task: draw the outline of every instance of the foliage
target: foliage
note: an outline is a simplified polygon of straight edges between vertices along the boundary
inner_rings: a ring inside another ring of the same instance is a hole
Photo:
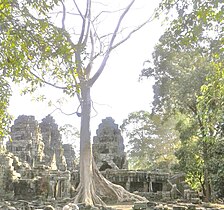
[[[121,127],[123,132],[125,133],[129,140],[129,163],[131,163],[131,168],[136,169],[147,169],[151,170],[156,169],[161,169],[165,171],[170,171],[171,167],[175,162],[174,152],[177,146],[178,142],[178,133],[174,131],[175,119],[171,119],[168,121],[163,122],[162,116],[158,115],[153,115],[146,111],[137,111],[129,114],[127,119],[124,120]]]
[[[223,38],[222,34],[224,29],[223,22],[224,18],[223,13],[223,9],[224,5],[222,0],[213,0],[209,1],[203,0],[176,0],[178,1],[170,0],[164,0],[161,4],[161,9],[167,9],[168,12],[172,12],[170,19],[171,23],[168,30],[171,37],[176,37],[170,44],[172,47],[180,49],[188,45],[188,49],[195,48],[204,45],[205,50],[210,45],[212,51],[213,49],[211,42],[215,43],[221,47],[218,52],[223,51]]]
[[[219,197],[224,197],[223,176],[224,178],[224,165],[221,163],[224,158],[224,154],[222,150],[224,141],[224,120],[223,116],[224,110],[224,72],[223,63],[213,63],[214,67],[214,72],[207,78],[208,84],[201,87],[201,94],[198,98],[198,109],[201,116],[201,120],[203,124],[203,130],[207,138],[204,139],[204,141],[209,142],[209,160],[208,167],[211,172],[211,180],[213,183],[214,189]]]
[[[62,126],[59,129],[59,130],[62,135],[62,139],[64,143],[72,144],[73,148],[78,152],[77,146],[79,142],[80,134],[79,130],[77,128],[70,124],[66,124]]]
[[[197,190],[201,188],[204,184],[203,169],[203,164],[204,164],[202,152],[200,145],[200,139],[197,134],[198,129],[198,125],[194,118],[187,117],[183,115],[176,125],[176,130],[180,131],[180,136],[181,144],[179,148],[176,152],[175,154],[178,160],[178,164],[176,166],[176,170],[177,170],[185,172],[186,176],[186,181],[190,184],[192,188]]]
[[[204,131],[207,137],[208,136],[221,138],[223,131],[223,124],[224,120],[223,116],[224,108],[224,63],[213,63],[214,68],[212,73],[208,75],[207,80],[208,84],[203,85],[201,88],[201,94],[198,98],[198,102],[197,106],[199,113],[201,117],[202,124],[206,126],[204,126]]]
[[[187,173],[188,179],[194,188],[202,187],[206,196],[207,201],[211,199],[210,195],[211,182],[215,183],[214,188],[219,188],[219,192],[223,191],[220,187],[222,183],[217,176],[218,173],[222,177],[220,166],[216,158],[222,159],[222,155],[218,157],[216,151],[222,143],[223,107],[223,63],[224,41],[223,37],[224,27],[223,23],[224,19],[224,5],[223,1],[215,0],[208,1],[202,0],[180,0],[164,0],[161,4],[161,10],[172,11],[174,15],[167,15],[170,19],[170,24],[166,32],[164,33],[155,49],[154,56],[154,64],[142,71],[142,76],[152,76],[155,78],[154,93],[154,112],[161,112],[170,115],[176,112],[182,113],[185,119],[181,120],[176,127],[180,131],[181,145],[179,150],[176,154],[180,163],[179,167]],[[191,167],[194,163],[197,167]]]
[[[1,116],[1,120],[0,137],[6,134],[8,130],[7,126],[10,126],[10,119],[7,110],[10,94],[10,81],[18,83],[24,80],[26,80],[27,87],[24,93],[28,91],[34,91],[39,86],[43,86],[43,80],[40,75],[47,75],[58,79],[59,80],[66,75],[66,73],[62,74],[62,71],[59,72],[59,64],[65,64],[64,60],[68,61],[71,57],[69,53],[71,49],[66,39],[62,30],[52,25],[47,14],[55,6],[60,2],[57,0],[51,0],[47,1],[0,1],[0,20],[1,24],[0,31],[0,68],[1,70],[0,75],[1,85],[0,89],[1,95],[1,104],[0,108]],[[49,71],[50,67],[54,67],[54,71]]]
[[[197,49],[192,49],[191,51],[181,50],[176,49],[169,46],[170,40],[174,38],[169,36],[166,32],[160,39],[160,43],[156,47],[153,55],[154,63],[152,66],[142,71],[142,76],[151,77],[155,77],[155,83],[153,87],[154,92],[154,96],[153,107],[154,111],[161,111],[165,110],[171,112],[175,112],[175,110],[183,112],[186,112],[186,108],[188,110],[194,109],[196,105],[196,94],[199,94],[201,85],[204,84],[207,75],[209,71],[209,67],[208,58],[200,54],[200,51]]]
[[[3,140],[4,137],[7,136],[9,130],[10,120],[11,118],[7,110],[7,108],[9,104],[9,97],[11,96],[11,92],[10,87],[6,80],[0,75],[0,140]]]

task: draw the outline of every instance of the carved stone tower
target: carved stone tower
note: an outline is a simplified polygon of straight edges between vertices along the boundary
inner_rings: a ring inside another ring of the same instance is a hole
[[[38,163],[42,162],[44,155],[43,151],[44,149],[44,144],[42,141],[42,135],[41,135],[39,126],[37,121],[36,121],[34,116],[29,116],[21,115],[15,120],[14,124],[11,129],[11,136],[12,140],[11,142],[7,142],[7,150],[11,152],[20,158],[20,160],[25,161],[32,167],[36,165]]]
[[[110,117],[105,118],[107,119],[103,119],[96,132],[98,136],[94,136],[93,141],[93,152],[94,158],[99,169],[99,170],[103,171],[107,169],[127,169],[126,153],[124,151],[123,137],[121,136],[121,132],[117,124],[115,124],[113,119]]]
[[[62,145],[61,136],[60,132],[59,131],[58,126],[52,116],[49,115],[45,117],[40,124],[41,132],[43,137],[43,141],[45,145],[44,151],[45,155],[45,164],[49,166],[51,166],[52,169],[58,169],[63,171],[67,169],[66,158],[65,160],[64,154],[64,150]]]

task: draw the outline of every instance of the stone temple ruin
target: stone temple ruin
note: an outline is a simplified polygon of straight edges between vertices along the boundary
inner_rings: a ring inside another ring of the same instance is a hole
[[[37,123],[34,116],[28,116],[22,115],[15,120],[11,130],[11,141],[7,142],[5,151],[0,152],[0,199],[17,200],[21,199],[26,200],[38,199],[47,200],[61,200],[72,197],[79,182],[79,173],[74,162],[75,158],[75,153],[71,144],[62,144],[61,136],[58,126],[50,115],[44,118],[41,123]],[[128,170],[128,165],[122,136],[117,124],[115,124],[113,119],[109,117],[102,121],[97,130],[96,135],[93,139],[93,153],[95,161],[99,169],[106,178],[112,182],[120,185],[131,192],[135,192],[151,200],[161,199],[166,200],[171,200],[170,193],[171,187],[169,183],[170,175],[166,173],[151,172],[145,171],[132,171]],[[184,188],[179,187],[180,191],[184,194]]]
[[[100,171],[104,171],[107,169],[127,169],[128,167],[126,158],[126,154],[124,151],[124,147],[123,138],[120,131],[112,118],[108,117],[108,118],[104,119],[100,125],[96,132],[97,135],[93,137],[93,152],[94,158],[98,167]]]
[[[74,153],[71,153],[71,146],[63,145],[61,141],[61,136],[59,132],[58,127],[51,115],[44,118],[40,124],[35,120],[34,116],[19,116],[15,121],[11,129],[11,141],[7,142],[6,147],[6,153],[2,153],[1,156],[2,163],[1,164],[2,174],[10,174],[6,178],[11,185],[2,187],[2,196],[7,198],[24,199],[31,199],[36,197],[53,198],[61,198],[70,196],[70,190],[71,170],[75,169],[74,160],[75,158]],[[70,156],[64,156],[64,153],[70,154]],[[3,183],[8,183],[2,177]]]
[[[93,137],[93,152],[94,158],[99,169],[104,176],[109,180],[114,183],[118,184],[122,186],[126,189],[131,192],[149,192],[156,193],[160,191],[164,191],[168,190],[168,174],[164,173],[163,174],[157,173],[153,173],[145,171],[132,171],[128,170],[128,165],[126,157],[126,153],[124,151],[124,147],[123,138],[117,124],[115,124],[113,119],[110,117],[105,118],[107,119],[103,119],[96,132],[97,135]]]

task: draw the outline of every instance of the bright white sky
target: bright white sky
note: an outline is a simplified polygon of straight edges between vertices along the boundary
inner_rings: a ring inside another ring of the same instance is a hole
[[[94,106],[98,113],[91,121],[92,136],[94,136],[97,128],[103,118],[110,116],[115,119],[115,122],[120,125],[125,118],[133,111],[145,110],[150,111],[151,104],[153,97],[152,84],[153,84],[152,80],[144,80],[144,82],[138,82],[138,78],[145,60],[149,59],[153,51],[154,47],[162,33],[162,29],[161,24],[157,21],[153,21],[138,32],[128,41],[114,51],[112,53],[103,73],[92,89],[92,98]],[[10,113],[16,118],[20,115],[34,115],[38,121],[39,121],[54,110],[53,106],[48,108],[47,103],[38,103],[30,100],[31,96],[19,96],[19,87],[16,87],[10,103]],[[153,10],[159,1],[157,0],[136,0],[136,2],[131,15],[126,18],[126,23],[129,25],[140,23],[152,14]],[[80,119],[76,116],[66,116],[57,111],[52,114],[58,124],[62,125],[67,123],[72,124],[79,128]],[[70,99],[68,104],[63,109],[64,112],[69,113],[76,111],[78,105],[74,99]],[[44,91],[52,98],[56,98],[60,95],[58,91],[55,91],[50,88]],[[114,0],[112,2],[117,3],[121,1]],[[122,2],[130,2],[130,0],[126,0]]]

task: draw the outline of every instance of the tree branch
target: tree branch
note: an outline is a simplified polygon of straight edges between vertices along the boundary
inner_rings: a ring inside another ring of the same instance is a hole
[[[94,22],[104,13],[114,13],[119,12],[125,9],[118,9],[120,10],[110,11],[102,11],[94,18],[92,22]]]
[[[90,11],[91,0],[87,0],[86,11],[84,17],[83,15],[77,4],[75,0],[73,0],[74,3],[79,13],[82,18],[83,21],[82,26],[81,33],[79,38],[78,45],[82,44],[83,39],[86,29],[86,20],[89,15]]]
[[[62,114],[69,116],[76,114],[79,118],[80,116],[81,113],[78,111],[80,107],[80,105],[78,106],[77,111],[76,111],[72,113],[65,113],[62,109],[57,107],[56,107],[54,104],[55,108],[49,115],[52,115],[55,111],[59,110]]]
[[[90,31],[91,46],[91,51],[90,55],[89,62],[85,70],[85,73],[88,80],[91,72],[92,66],[92,65],[94,58],[95,47],[94,43],[93,36],[92,32]]]
[[[65,30],[65,22],[66,12],[66,8],[63,1],[61,2],[62,4],[63,10],[62,23],[62,29]]]
[[[78,6],[75,0],[72,1],[74,2],[76,9],[77,9],[79,14],[82,18],[84,21],[84,16],[83,16],[81,11]]]
[[[58,86],[49,82],[48,82],[41,78],[31,71],[30,70],[31,75],[32,75],[37,79],[45,84],[46,84],[53,87],[64,90],[68,88],[66,87]]]
[[[154,20],[155,16],[154,17],[154,13],[153,13],[150,18],[143,23],[139,26],[133,30],[122,40],[110,48],[113,49],[114,49],[119,46],[130,38],[134,33],[138,31],[145,26],[145,25]]]
[[[89,35],[90,31],[90,27],[91,13],[91,2],[90,0],[88,7],[89,5],[88,14],[86,17],[88,20],[88,22],[86,32],[85,38],[82,44],[83,46],[87,46],[86,45]]]
[[[89,85],[92,86],[96,81],[99,77],[103,71],[108,59],[112,49],[113,49],[112,47],[118,31],[120,27],[122,21],[125,16],[135,1],[136,0],[132,0],[130,4],[127,7],[122,14],[119,19],[116,27],[113,34],[112,39],[111,37],[110,43],[108,47],[105,55],[101,64],[99,68],[92,78],[89,81]]]

